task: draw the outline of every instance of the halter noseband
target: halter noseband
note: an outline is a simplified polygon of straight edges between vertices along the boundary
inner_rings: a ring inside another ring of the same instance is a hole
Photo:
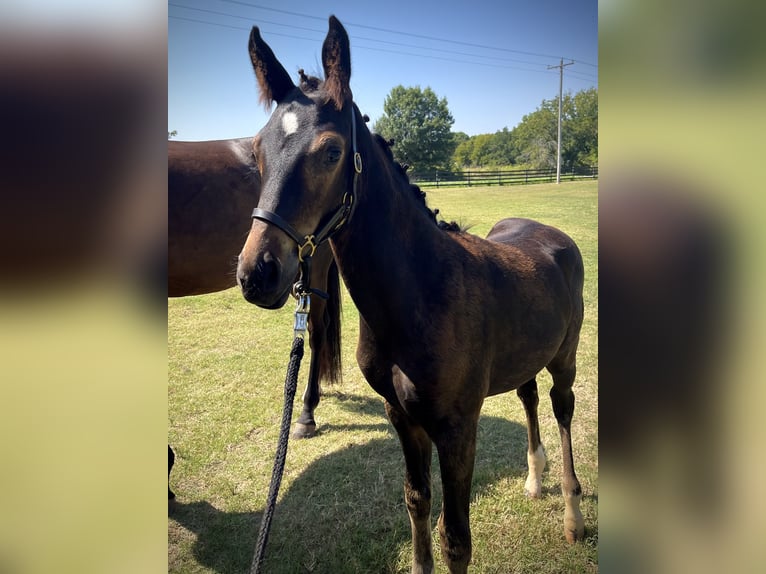
[[[362,172],[363,166],[361,156],[357,149],[355,107],[352,102],[351,111],[352,143],[354,174],[352,190],[344,194],[340,205],[326,223],[312,234],[301,236],[290,223],[276,213],[255,207],[251,217],[274,225],[280,229],[296,243],[300,268],[299,278],[292,289],[295,296],[306,295],[312,291],[309,286],[310,270],[310,260],[318,246],[332,237],[349,219],[357,194],[358,177]]]

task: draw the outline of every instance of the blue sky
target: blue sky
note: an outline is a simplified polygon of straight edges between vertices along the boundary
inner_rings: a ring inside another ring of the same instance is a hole
[[[455,122],[452,129],[474,135],[513,127],[543,102],[558,95],[559,71],[546,69],[563,59],[576,63],[565,68],[564,91],[576,92],[597,85],[597,0],[508,0],[489,2],[397,0],[362,1],[254,0],[168,0],[168,130],[178,130],[178,140],[222,139],[255,135],[266,123],[270,112],[259,103],[256,84],[247,49],[250,28],[255,24],[286,70],[296,79],[298,69],[321,76],[321,45],[326,33],[329,14],[336,14],[350,35],[352,64],[351,85],[357,105],[375,121],[383,114],[384,99],[395,85],[431,87],[439,98],[446,97]]]

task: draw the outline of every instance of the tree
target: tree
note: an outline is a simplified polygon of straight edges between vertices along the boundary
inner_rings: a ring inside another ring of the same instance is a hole
[[[415,169],[422,172],[449,168],[453,152],[457,146],[457,142],[450,130],[454,120],[448,108],[446,98],[439,99],[429,86],[424,89],[417,87],[406,88],[400,85],[393,88],[384,101],[384,114],[375,123],[373,130],[385,138],[395,140],[393,151],[396,160],[410,165]]]
[[[171,130],[173,131],[168,131],[168,138],[169,140],[176,136],[177,136],[177,130]]]
[[[452,140],[453,150],[451,161],[450,169],[459,169],[464,166],[469,164],[470,149],[472,138],[463,132],[452,132]]]
[[[492,134],[481,134],[476,136],[475,135],[471,156],[470,155],[471,165],[477,167],[484,167],[490,164],[491,160],[492,144]]]
[[[543,100],[539,108],[523,117],[521,122],[512,130],[505,128],[492,134],[481,134],[469,137],[456,137],[457,145],[453,154],[453,163],[457,168],[494,167],[522,164],[528,167],[550,169],[555,168],[557,128],[558,98]],[[598,164],[598,93],[595,87],[576,93],[573,97],[570,93],[564,94],[562,102],[562,169],[566,171],[579,166],[594,166]]]
[[[473,167],[472,159],[474,143],[476,139],[475,137],[470,137],[470,138],[458,144],[453,154],[453,162],[458,168]]]
[[[591,166],[598,164],[598,94],[595,88],[577,92],[571,100],[571,111],[568,118],[567,127],[567,158],[571,166],[580,166],[584,165]]]
[[[514,128],[513,133],[518,142],[518,148],[520,152],[520,161],[536,168],[555,168],[556,163],[557,120],[558,99],[543,100],[540,108],[534,112],[525,115],[519,125]]]
[[[471,138],[464,132],[452,132],[451,135],[455,148],[464,142],[469,140]]]
[[[566,171],[578,166],[598,164],[598,94],[596,88],[590,88],[572,96],[571,93],[564,94],[562,101],[562,170]],[[550,100],[544,100],[538,110],[523,117],[522,121],[513,131],[518,143],[523,161],[535,167],[556,167],[556,141],[558,97]]]
[[[517,153],[515,147],[515,141],[512,133],[506,126],[503,129],[495,133],[492,137],[489,162],[493,166],[503,166],[514,165],[517,161]]]

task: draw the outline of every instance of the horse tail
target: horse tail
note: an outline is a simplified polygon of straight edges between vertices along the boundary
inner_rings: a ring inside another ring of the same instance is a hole
[[[319,363],[319,370],[321,378],[331,384],[342,381],[341,340],[341,312],[342,308],[340,295],[340,278],[337,264],[333,258],[328,270],[327,281],[327,291],[329,298],[327,302],[324,316],[325,330],[325,339],[320,352]]]

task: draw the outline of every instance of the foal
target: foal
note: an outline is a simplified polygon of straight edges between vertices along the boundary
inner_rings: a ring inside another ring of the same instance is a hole
[[[303,80],[296,86],[254,27],[250,37],[249,51],[264,103],[278,103],[270,119],[254,140],[254,150],[263,180],[261,198],[250,233],[240,255],[238,277],[245,299],[265,308],[284,297],[292,285],[303,249],[295,243],[328,236],[341,274],[361,316],[357,360],[368,383],[385,399],[386,412],[400,439],[406,466],[404,493],[411,524],[414,551],[412,572],[433,571],[430,516],[432,444],[438,451],[443,487],[443,502],[438,524],[443,558],[452,574],[466,572],[471,556],[469,509],[478,420],[485,396],[516,390],[527,411],[529,442],[527,491],[532,497],[541,495],[540,479],[545,460],[537,426],[537,372],[546,367],[553,376],[552,403],[561,433],[563,457],[564,531],[569,542],[584,537],[584,522],[579,507],[581,492],[572,461],[570,426],[574,405],[575,357],[583,315],[583,264],[578,248],[568,236],[553,228],[529,220],[513,219],[501,221],[485,240],[463,232],[440,228],[423,202],[413,194],[407,178],[370,134],[351,98],[349,38],[338,20],[332,16],[322,51],[324,82]]]

